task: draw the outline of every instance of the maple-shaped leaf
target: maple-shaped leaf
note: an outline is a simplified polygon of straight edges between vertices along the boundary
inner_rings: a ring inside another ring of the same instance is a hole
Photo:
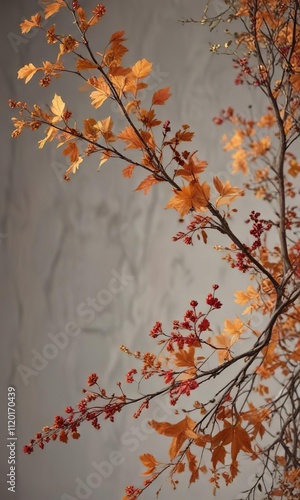
[[[231,345],[237,341],[238,340],[245,329],[244,323],[237,316],[236,319],[232,321],[225,319],[224,330],[226,333],[232,335],[232,341]]]
[[[195,346],[191,346],[187,349],[189,350],[181,349],[175,353],[175,359],[173,359],[173,362],[176,366],[181,367],[195,367],[195,362],[194,358],[195,352]]]
[[[130,126],[127,126],[117,137],[123,140],[129,144],[123,149],[137,148],[135,149],[143,149],[144,145],[143,141],[141,139],[137,134],[134,129]]]
[[[230,353],[230,348],[232,345],[232,340],[231,336],[225,333],[223,333],[219,335],[214,337],[214,344],[218,349],[217,351],[220,365],[232,359],[232,357]]]
[[[190,127],[186,126],[187,127],[183,126],[184,130],[182,132],[181,130],[177,132],[176,131],[175,138],[174,138],[176,143],[178,144],[181,142],[188,142],[192,140],[194,136],[194,132],[193,132],[186,130]]]
[[[76,70],[79,71],[98,68],[97,67],[97,65],[93,62],[87,59],[78,59],[76,63]]]
[[[47,19],[59,11],[61,8],[66,6],[65,2],[63,0],[59,0],[47,5],[44,10],[45,18],[46,19]]]
[[[242,291],[238,291],[234,293],[234,294],[236,298],[234,301],[235,303],[243,305],[247,303],[249,301],[258,297],[259,295],[257,291],[250,285],[249,285],[246,292]]]
[[[142,474],[140,475],[144,476],[151,475],[155,470],[156,467],[159,463],[152,454],[148,453],[141,455],[139,458],[142,463],[148,469]]]
[[[187,449],[186,454],[187,459],[189,467],[190,472],[192,473],[190,477],[189,484],[191,484],[197,481],[199,477],[199,471],[197,463],[196,456],[189,450],[191,449]]]
[[[193,430],[196,424],[188,415],[184,419],[176,424],[172,424],[168,422],[157,422],[153,420],[148,423],[160,434],[167,436],[173,437],[173,439],[169,450],[169,454],[172,461],[176,456],[177,456],[180,450],[182,445],[186,439],[194,439],[198,437],[198,436]]]
[[[182,217],[187,214],[190,210],[201,211],[205,210],[207,206],[210,196],[210,187],[206,183],[200,184],[197,182],[191,182],[188,186],[184,186],[179,190],[174,190],[175,194],[170,200],[165,209],[169,208],[173,208],[179,212]]]
[[[133,171],[135,167],[135,165],[131,164],[127,166],[122,170],[122,172],[123,176],[127,178],[130,178],[132,175]]]
[[[166,87],[157,91],[153,94],[152,101],[152,105],[164,105],[167,99],[168,100],[172,94],[169,92],[170,88],[171,87]]]
[[[185,179],[189,181],[192,181],[197,175],[205,170],[207,166],[207,162],[198,160],[197,157],[196,158],[194,154],[189,157],[188,161],[183,164],[181,168],[176,171],[176,176],[180,176]]]
[[[262,439],[265,432],[265,427],[263,423],[268,421],[270,416],[270,411],[267,407],[260,410],[253,405],[252,403],[248,402],[248,407],[249,405],[250,410],[241,414],[242,419],[248,421],[253,427],[251,434],[254,439],[258,433]]]
[[[220,195],[217,199],[216,202],[216,206],[218,207],[222,205],[228,205],[232,203],[235,199],[241,196],[243,196],[244,192],[243,190],[237,187],[232,187],[229,180],[227,181],[223,184],[218,177],[214,177],[213,181],[216,189]]]
[[[245,429],[243,429],[239,423],[233,425],[228,421],[224,419],[224,428],[219,432],[212,438],[212,446],[213,448],[221,446],[224,447],[231,444],[231,453],[232,461],[234,462],[239,452],[242,451],[249,453],[253,452],[251,445],[251,440],[249,435]]]
[[[218,445],[220,446],[216,446],[213,451],[211,460],[212,460],[213,467],[216,468],[218,462],[220,462],[223,464],[224,464],[226,455],[226,451],[224,446],[222,445]]]
[[[18,79],[24,79],[25,77],[25,84],[29,82],[36,72],[40,70],[42,68],[39,68],[35,67],[32,63],[27,64],[29,65],[24,65],[23,67],[18,70],[18,74],[17,75]]]
[[[32,28],[35,27],[39,27],[41,23],[41,17],[40,13],[34,14],[36,15],[31,16],[30,20],[24,20],[21,24],[20,22],[20,26],[22,34],[24,34],[29,33]]]
[[[200,447],[206,447],[207,444],[211,442],[211,435],[207,435],[201,434],[203,435],[198,435],[196,439],[194,440],[194,444]]]
[[[52,123],[55,123],[61,120],[62,118],[63,113],[65,109],[65,104],[62,99],[61,97],[56,94],[55,94],[51,104],[50,109],[54,116],[52,119]]]
[[[161,181],[160,180],[156,178],[152,175],[152,174],[148,176],[142,181],[141,182],[135,190],[135,191],[139,191],[140,190],[144,191],[144,194],[147,194],[153,185],[154,185]]]
[[[146,60],[146,59],[142,59],[138,61],[133,65],[132,70],[133,75],[137,78],[142,78],[146,77],[151,73],[152,69],[152,63]]]

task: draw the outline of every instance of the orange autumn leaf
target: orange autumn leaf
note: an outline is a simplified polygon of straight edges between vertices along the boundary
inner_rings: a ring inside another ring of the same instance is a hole
[[[187,349],[189,350],[181,349],[175,353],[175,358],[173,361],[174,364],[179,367],[195,367],[195,362],[194,358],[195,352],[195,346],[191,346]]]
[[[300,165],[295,159],[291,159],[289,162],[290,167],[288,170],[288,174],[295,178],[299,173],[300,175]]]
[[[24,79],[25,77],[25,84],[29,82],[34,75],[40,68],[35,67],[32,63],[27,64],[29,65],[24,65],[23,67],[18,70],[18,74],[17,75],[18,79]]]
[[[189,467],[190,472],[192,473],[190,477],[189,484],[196,482],[197,479],[198,481],[199,475],[199,471],[196,459],[196,456],[189,450],[191,449],[187,449],[186,455]]]
[[[63,155],[68,156],[69,156],[71,162],[74,162],[78,160],[79,154],[79,150],[75,142],[69,142],[65,149],[62,151]]]
[[[152,105],[164,105],[167,99],[168,100],[172,94],[169,92],[170,88],[171,87],[166,87],[157,91],[153,94],[152,101]]]
[[[135,167],[135,165],[131,164],[129,165],[122,170],[122,173],[124,177],[129,178],[132,176],[133,171]]]
[[[152,63],[143,58],[135,63],[133,67],[132,66],[132,71],[133,75],[137,78],[142,78],[146,77],[151,73],[152,69]]]
[[[124,149],[131,149],[129,148],[141,149],[144,147],[144,143],[131,126],[127,126],[119,135],[118,133],[118,137],[128,143],[128,144]]]
[[[200,184],[197,182],[191,182],[188,186],[184,186],[179,190],[174,190],[175,194],[170,200],[165,209],[169,208],[173,208],[179,212],[182,217],[188,213],[192,209],[196,211],[202,211],[206,209],[210,196],[210,187],[206,183]]]
[[[214,344],[218,349],[217,351],[219,360],[219,364],[222,364],[232,359],[232,357],[230,353],[230,348],[232,345],[232,338],[227,334],[223,333],[213,338],[215,339],[214,340]]]
[[[207,165],[207,162],[198,160],[197,157],[196,158],[194,154],[189,157],[188,161],[183,164],[181,168],[177,170],[175,176],[180,176],[185,179],[189,181],[192,181],[195,177],[198,174],[202,172],[206,169]]]
[[[96,78],[92,77],[93,78],[89,78],[88,83],[93,86],[96,90],[92,92],[91,92],[90,96],[92,100],[91,104],[97,109],[101,106],[106,99],[110,96],[110,89],[103,77]]]
[[[236,462],[235,461],[239,452],[242,451],[249,453],[253,452],[251,445],[251,440],[249,435],[245,429],[243,429],[239,423],[233,425],[228,421],[224,419],[224,429],[217,433],[212,439],[212,446],[213,448],[221,446],[224,447],[231,444],[231,454],[232,462]]]
[[[39,27],[41,22],[41,17],[40,13],[36,13],[38,14],[31,16],[30,20],[24,20],[21,24],[20,22],[20,26],[22,34],[25,34],[30,32],[33,27]]]
[[[224,330],[226,333],[232,335],[232,345],[240,338],[241,334],[245,331],[245,327],[243,321],[241,321],[237,316],[236,319],[232,321],[227,319],[225,319]]]
[[[229,180],[227,181],[223,184],[218,177],[214,177],[213,179],[214,185],[216,189],[220,195],[217,199],[216,202],[216,206],[218,207],[222,205],[228,205],[234,201],[237,197],[243,196],[244,192],[243,190],[237,187],[232,187]]]
[[[116,141],[116,137],[113,133],[112,131],[114,124],[112,119],[109,115],[108,117],[101,121],[98,121],[95,125],[95,130],[101,133],[101,135],[107,143],[113,142]]]
[[[157,462],[155,458],[152,454],[148,453],[147,453],[140,456],[140,460],[145,467],[147,467],[147,470],[142,474],[140,475],[144,476],[151,475],[154,471],[159,462]]]
[[[144,191],[144,194],[147,194],[153,185],[154,185],[161,181],[160,180],[156,178],[152,175],[152,174],[148,176],[142,181],[141,182],[135,190],[135,191],[139,191],[140,190]]]
[[[99,130],[96,129],[95,126],[97,123],[95,119],[94,118],[90,118],[88,119],[84,119],[84,133],[83,131],[84,137],[85,137],[94,141],[97,140],[97,139],[99,135]]]
[[[121,42],[126,40],[127,39],[123,38],[125,33],[125,31],[124,30],[120,30],[118,31],[113,33],[110,38],[109,43],[110,44],[114,42]]]
[[[169,451],[170,457],[172,461],[178,454],[180,450],[183,443],[188,439],[194,439],[198,437],[196,433],[193,430],[196,424],[188,415],[184,419],[176,424],[171,424],[168,422],[157,422],[153,420],[149,422],[149,425],[155,429],[159,433],[173,438]]]
[[[78,59],[76,63],[76,70],[78,71],[97,68],[97,65],[93,62],[87,59]]]
[[[212,455],[212,464],[215,469],[216,467],[218,462],[220,462],[223,464],[224,464],[226,455],[226,451],[223,445],[220,445],[215,448],[214,449]]]
[[[250,301],[251,300],[259,297],[259,295],[257,291],[250,285],[249,285],[246,292],[242,291],[238,291],[234,293],[234,294],[236,298],[234,302],[238,304],[243,305]]]
[[[47,19],[59,11],[61,8],[66,6],[65,2],[62,0],[58,0],[46,6],[44,11],[45,17],[45,19]]]

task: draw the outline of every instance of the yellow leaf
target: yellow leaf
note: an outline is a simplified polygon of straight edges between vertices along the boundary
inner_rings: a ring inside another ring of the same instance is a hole
[[[58,130],[52,127],[50,127],[46,129],[46,134],[45,138],[39,141],[38,140],[39,145],[39,149],[42,149],[47,141],[51,142],[54,139],[58,132]]]
[[[25,78],[25,84],[29,82],[30,80],[38,70],[42,69],[40,68],[36,68],[32,63],[28,63],[30,64],[26,65],[19,69],[18,74],[18,79],[22,79]]]
[[[50,4],[46,6],[44,11],[45,17],[46,20],[57,12],[63,7],[65,6],[65,2],[62,0],[61,1],[57,1]]]
[[[79,156],[77,160],[66,170],[65,175],[66,175],[72,171],[73,174],[75,174],[77,169],[78,169],[80,164],[83,160],[83,158]]]
[[[40,25],[41,20],[41,16],[38,12],[36,15],[31,16],[30,20],[24,20],[20,25],[22,34],[25,34],[29,32],[34,27],[39,27]]]
[[[143,78],[147,76],[151,73],[152,69],[152,63],[151,63],[145,59],[140,59],[142,60],[137,61],[132,68],[132,72],[136,78]]]
[[[166,87],[159,90],[154,93],[152,99],[152,105],[164,105],[165,103],[169,98],[172,94],[170,94],[169,89],[170,91],[170,87]]]
[[[103,77],[98,77],[100,78],[91,77],[93,78],[89,78],[88,83],[93,86],[96,90],[91,93],[90,96],[92,100],[92,104],[96,109],[100,107],[103,103],[110,95],[110,89]]]
[[[111,157],[112,153],[113,152],[105,150],[102,155],[100,161],[98,169]]]
[[[245,329],[244,324],[237,316],[236,319],[232,321],[225,319],[225,322],[224,331],[229,334],[233,336],[232,340],[237,341],[240,336]]]
[[[258,156],[264,156],[266,152],[270,149],[271,145],[271,140],[269,136],[264,136],[261,140],[257,141],[252,141],[251,146],[252,153],[255,159]]]
[[[238,304],[244,305],[245,304],[249,301],[259,296],[258,292],[250,285],[249,285],[246,292],[242,291],[238,291],[234,293],[234,294],[236,298],[234,302]]]
[[[237,197],[243,196],[244,193],[243,190],[237,187],[232,187],[229,180],[227,181],[223,184],[218,177],[214,177],[213,181],[216,189],[219,193],[221,195],[217,198],[216,202],[216,206],[218,207],[222,205],[228,205],[234,201]]]
[[[52,119],[52,123],[55,123],[61,120],[62,118],[63,113],[65,109],[65,103],[63,102],[61,97],[56,94],[55,94],[50,107],[51,112],[55,115],[54,116]]]
[[[223,333],[213,338],[214,339],[214,343],[216,347],[218,347],[217,353],[218,353],[219,360],[219,364],[222,364],[232,359],[232,357],[229,350],[232,345],[232,338],[227,334]]]
[[[201,185],[197,182],[192,182],[187,186],[183,186],[180,191],[178,190],[174,190],[175,194],[170,200],[165,208],[173,208],[179,212],[182,217],[188,213],[192,208],[196,211],[202,211],[206,209],[209,200],[210,194],[210,188],[205,182]]]
[[[113,133],[112,130],[114,124],[112,119],[110,116],[105,119],[101,121],[98,121],[95,125],[95,129],[100,132],[102,136],[105,140],[107,143],[116,141],[116,137]]]

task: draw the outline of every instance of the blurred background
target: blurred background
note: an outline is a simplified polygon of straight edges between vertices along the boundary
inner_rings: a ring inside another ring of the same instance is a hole
[[[82,396],[82,390],[90,373],[98,372],[100,384],[112,392],[135,363],[118,349],[122,343],[134,350],[151,350],[154,344],[147,334],[158,319],[171,329],[172,319],[181,319],[191,299],[203,301],[214,283],[220,283],[219,297],[228,317],[236,312],[232,304],[234,291],[247,283],[241,274],[230,271],[212,245],[224,243],[218,235],[212,235],[207,246],[200,243],[192,247],[172,242],[172,236],[183,228],[175,210],[163,210],[172,193],[168,186],[155,186],[146,197],[141,192],[132,193],[145,174],[136,172],[130,180],[122,178],[121,169],[127,166],[111,160],[98,173],[96,157],[82,164],[78,173],[67,183],[61,178],[68,164],[54,143],[48,143],[42,151],[37,148],[37,141],[43,137],[43,132],[26,131],[16,140],[11,139],[13,113],[6,104],[9,98],[38,104],[45,108],[56,93],[62,97],[79,125],[90,114],[88,93],[78,92],[79,81],[67,75],[45,89],[40,87],[36,76],[28,85],[16,78],[17,70],[30,62],[36,65],[51,58],[53,50],[36,31],[22,36],[18,23],[42,9],[37,0],[12,0],[1,4],[1,149],[1,207],[0,230],[2,332],[1,337],[1,499],[11,498],[6,483],[7,466],[7,386],[15,386],[17,406],[17,486],[14,498],[20,500],[119,500],[127,484],[138,484],[142,468],[138,456],[147,452],[154,453],[158,460],[166,459],[170,440],[153,434],[145,423],[153,418],[153,409],[133,421],[131,412],[123,412],[113,425],[106,421],[100,433],[87,424],[80,428],[81,438],[68,444],[49,444],[44,451],[37,449],[29,458],[21,449],[45,425],[52,424],[54,416],[62,413],[67,404],[75,406]],[[223,26],[210,33],[207,27],[192,23],[182,24],[181,19],[201,19],[205,1],[157,0],[111,0],[106,4],[107,13],[90,35],[92,47],[100,53],[114,31],[125,29],[129,52],[125,59],[127,66],[144,57],[153,63],[153,73],[148,79],[149,90],[144,91],[145,104],[154,91],[167,86],[171,86],[172,98],[158,112],[159,120],[170,120],[173,132],[186,122],[196,134],[192,146],[199,158],[209,162],[206,179],[209,183],[216,174],[224,181],[230,177],[230,157],[221,151],[220,139],[225,130],[215,126],[212,121],[222,108],[231,106],[243,113],[252,104],[254,116],[263,101],[259,92],[251,92],[248,86],[234,86],[235,72],[229,57],[214,55],[209,50],[209,43],[222,37]],[[188,479],[183,477],[176,492],[167,483],[160,496],[161,500],[169,498],[213,499],[212,490],[205,477],[187,490]],[[249,461],[243,474],[230,487],[219,490],[216,497],[225,500],[238,499],[240,491],[250,486],[259,465]],[[45,29],[55,22],[58,31],[68,34],[73,28],[63,13],[46,21]],[[124,126],[117,109],[111,105],[103,111],[99,108],[99,120],[110,114],[118,128]],[[252,209],[251,202],[243,198],[235,224],[243,231],[244,215]],[[95,311],[88,305],[99,293],[106,303],[101,311]],[[144,493],[144,500],[154,499],[159,482]],[[109,288],[113,276],[122,284],[118,292],[111,292]],[[217,0],[211,4],[217,16],[224,2]],[[218,333],[222,326],[222,313],[216,317],[215,329]],[[156,405],[162,415],[168,417],[167,408]],[[94,8],[92,0],[84,0],[84,7]],[[55,347],[53,338],[60,339],[61,344]],[[95,474],[101,473],[101,485]]]

